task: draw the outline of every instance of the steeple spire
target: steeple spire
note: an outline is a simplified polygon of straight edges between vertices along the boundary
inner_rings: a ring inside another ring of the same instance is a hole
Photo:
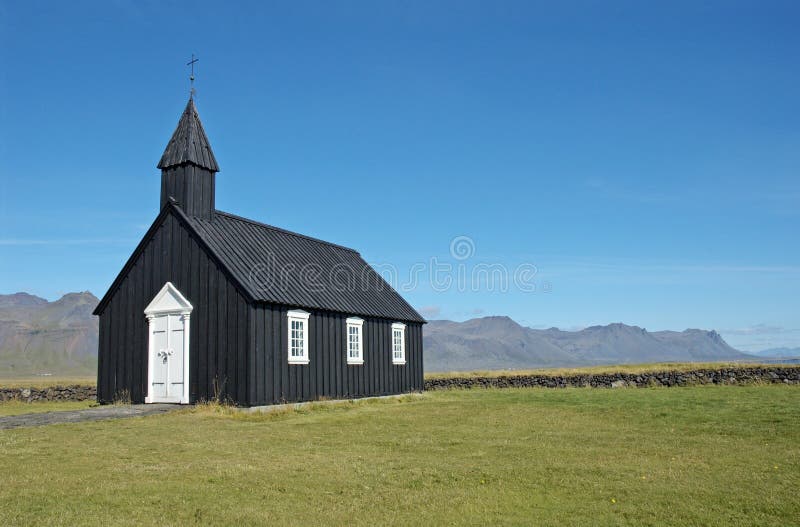
[[[174,199],[188,215],[204,218],[212,218],[215,210],[215,177],[219,168],[194,104],[194,100],[191,96],[173,134],[157,166],[162,170],[161,193],[160,202],[162,209],[170,199]]]
[[[194,104],[193,98],[191,96],[175,130],[156,168],[164,169],[185,163],[189,163],[218,173],[219,168]]]

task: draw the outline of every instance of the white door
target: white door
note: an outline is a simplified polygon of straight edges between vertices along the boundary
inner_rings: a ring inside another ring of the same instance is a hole
[[[178,403],[182,402],[184,391],[184,341],[185,320],[182,314],[164,314],[153,317],[151,324],[152,332],[150,355],[149,359],[153,364],[152,377],[152,385],[150,391],[150,402],[171,402]]]
[[[189,357],[190,315],[193,308],[186,298],[168,281],[147,307],[145,311],[149,326],[148,365],[148,382],[146,403],[164,402],[189,404]]]

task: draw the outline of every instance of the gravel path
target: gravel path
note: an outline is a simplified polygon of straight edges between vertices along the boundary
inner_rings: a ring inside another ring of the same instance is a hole
[[[116,406],[111,405],[81,410],[25,414],[12,416],[0,417],[0,430],[7,429],[55,424],[126,418],[159,414],[181,409],[181,405],[171,404],[149,404],[143,405]]]

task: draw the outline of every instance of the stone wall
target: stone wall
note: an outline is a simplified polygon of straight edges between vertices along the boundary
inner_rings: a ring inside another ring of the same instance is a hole
[[[28,402],[39,401],[71,401],[96,400],[96,387],[83,385],[69,385],[67,386],[57,386],[45,388],[4,388],[0,387],[0,401],[15,400]]]
[[[513,375],[490,377],[456,377],[425,379],[425,390],[464,388],[540,387],[547,388],[585,387],[606,388],[665,386],[684,386],[706,384],[745,384],[768,383],[800,384],[800,367],[742,367],[738,368],[702,369],[687,371],[664,371],[633,374],[626,373],[548,375]],[[96,387],[85,385],[70,385],[44,388],[0,388],[0,401],[13,400],[28,401],[76,401],[96,399]]]
[[[491,377],[457,377],[426,379],[425,390],[431,390],[457,388],[485,388],[526,387],[558,388],[575,387],[616,388],[626,387],[681,386],[708,384],[740,384],[773,383],[800,384],[800,367],[742,367],[738,368],[702,369],[687,371],[663,371],[633,374],[629,373],[548,375],[514,375]]]

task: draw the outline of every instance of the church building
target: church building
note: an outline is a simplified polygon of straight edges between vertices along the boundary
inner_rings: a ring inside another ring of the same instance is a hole
[[[219,168],[191,96],[157,167],[161,170],[160,212],[94,311],[99,317],[98,399],[102,404],[129,397],[133,403],[191,403],[218,398],[244,407],[327,398],[356,398],[423,390],[422,318],[355,250],[215,209],[215,180]]]

